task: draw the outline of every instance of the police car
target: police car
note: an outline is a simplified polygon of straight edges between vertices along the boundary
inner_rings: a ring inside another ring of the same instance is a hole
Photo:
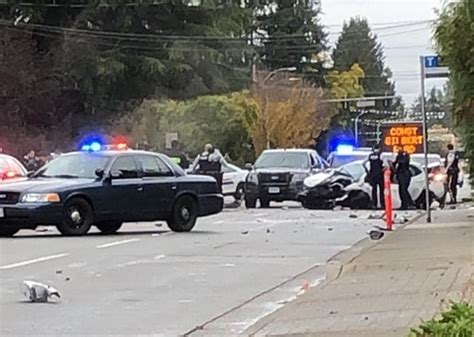
[[[223,208],[223,198],[214,179],[206,176],[187,175],[165,155],[142,151],[126,150],[123,145],[105,148],[96,142],[83,147],[83,151],[64,154],[49,163],[24,181],[0,184],[0,236],[12,236],[21,229],[33,229],[40,225],[55,225],[63,235],[85,235],[93,225],[104,233],[114,233],[126,222],[165,220],[172,231],[181,232],[190,231],[194,226],[198,217],[219,213]]]
[[[0,184],[10,182],[21,180],[26,178],[27,174],[27,170],[18,160],[11,156],[3,154],[0,154]]]

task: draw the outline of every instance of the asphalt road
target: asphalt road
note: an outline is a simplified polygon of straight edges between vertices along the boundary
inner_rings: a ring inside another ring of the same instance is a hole
[[[117,235],[104,236],[94,232],[84,237],[70,238],[61,236],[54,229],[43,232],[21,231],[17,237],[0,240],[0,336],[61,335],[91,336],[108,335],[139,335],[168,336],[199,332],[201,327],[211,324],[219,329],[219,335],[231,335],[243,331],[257,320],[295,297],[301,289],[299,277],[303,272],[308,278],[308,286],[314,286],[324,278],[324,269],[320,267],[331,257],[359,242],[374,225],[383,225],[382,220],[368,220],[369,211],[311,211],[291,206],[248,211],[242,208],[225,211],[218,215],[200,219],[192,233],[171,233],[165,224],[138,223],[125,225]],[[24,279],[34,280],[53,285],[60,291],[62,298],[54,303],[29,303],[20,296],[19,283]],[[412,218],[418,212],[410,212]]]

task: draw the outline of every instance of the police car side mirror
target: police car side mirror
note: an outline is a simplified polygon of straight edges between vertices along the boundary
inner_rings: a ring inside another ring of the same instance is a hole
[[[249,171],[251,171],[253,169],[253,165],[249,163],[246,163],[245,165],[245,169]]]
[[[95,175],[100,179],[102,179],[104,177],[104,173],[105,173],[103,169],[96,169],[95,171]]]

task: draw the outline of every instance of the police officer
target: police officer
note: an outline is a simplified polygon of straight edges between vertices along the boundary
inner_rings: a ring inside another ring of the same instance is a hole
[[[394,164],[394,168],[396,176],[398,181],[399,187],[399,194],[401,201],[401,210],[414,209],[414,203],[409,193],[408,189],[410,185],[411,180],[410,163],[410,156],[406,151],[400,150],[395,160]]]
[[[377,210],[378,204],[377,198],[379,195],[381,207],[384,208],[384,190],[383,169],[384,169],[379,146],[375,145],[372,152],[369,156],[364,163],[364,167],[367,171],[366,165],[368,161],[369,165],[369,169],[367,172],[367,182],[371,185],[372,189],[372,208]]]
[[[215,178],[218,184],[220,191],[222,191],[222,185],[223,175],[221,170],[222,168],[223,159],[222,155],[219,150],[215,149],[212,144],[206,144],[204,147],[204,152],[197,156],[193,164],[192,168],[192,172],[194,173],[211,176]]]
[[[182,168],[185,169],[189,168],[189,162],[185,153],[182,149],[179,142],[177,140],[173,140],[171,143],[171,149],[165,150],[165,153],[171,160]]]
[[[45,163],[41,163],[34,150],[30,150],[24,157],[24,162],[23,160],[24,165],[28,172],[29,171],[36,171]]]
[[[456,204],[458,179],[460,171],[459,168],[459,156],[458,152],[454,150],[454,146],[451,144],[447,144],[448,152],[446,156],[445,165],[447,174],[448,182],[448,189],[450,196],[450,204]]]

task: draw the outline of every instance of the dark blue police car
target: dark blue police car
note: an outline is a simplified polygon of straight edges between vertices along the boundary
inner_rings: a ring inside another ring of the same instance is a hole
[[[104,233],[114,233],[126,222],[165,220],[174,232],[187,232],[193,228],[198,217],[219,213],[223,208],[223,199],[215,179],[206,176],[188,175],[179,167],[171,162],[169,158],[163,155],[144,151],[126,150],[100,150],[75,152],[62,155],[49,163],[24,181],[4,184],[0,184],[0,236],[12,236],[21,229],[33,229],[40,225],[55,225],[63,235],[85,235],[93,225]]]

